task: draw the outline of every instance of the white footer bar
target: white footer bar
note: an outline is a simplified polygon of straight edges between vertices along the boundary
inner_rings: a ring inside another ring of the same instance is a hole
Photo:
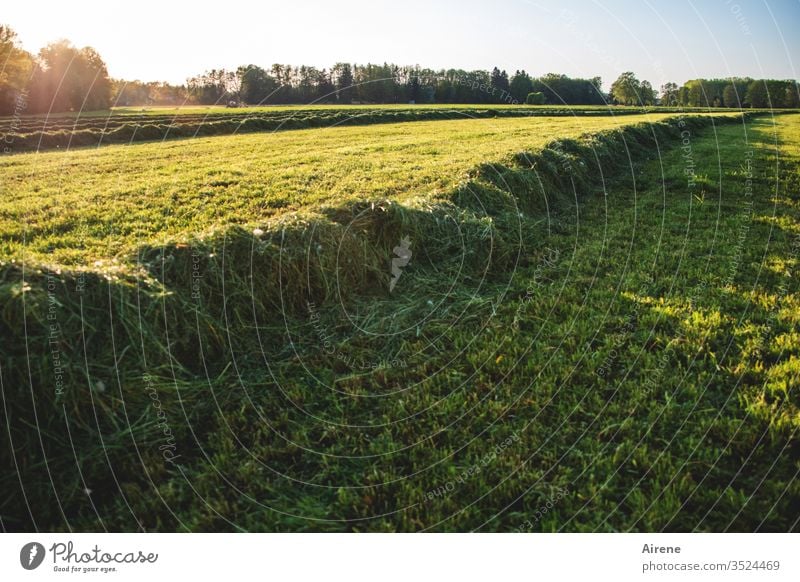
[[[196,576],[198,580],[220,578],[231,580],[259,578],[269,580],[381,581],[438,580],[478,581],[495,580],[715,580],[730,579],[759,581],[800,580],[800,536],[794,534],[191,534],[5,534],[0,537],[0,580],[165,580],[172,576]]]

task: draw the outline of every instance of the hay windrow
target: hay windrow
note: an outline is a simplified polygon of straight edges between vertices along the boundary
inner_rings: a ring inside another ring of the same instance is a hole
[[[401,122],[522,117],[559,117],[622,116],[639,114],[645,111],[639,108],[524,108],[473,108],[462,110],[443,106],[430,109],[389,109],[385,110],[363,109],[326,109],[291,112],[266,110],[251,113],[155,115],[114,115],[78,118],[68,117],[47,119],[46,123],[33,118],[21,120],[15,128],[5,139],[9,151],[18,152],[74,148],[197,137],[229,135],[242,133],[269,132],[339,126],[358,126]],[[652,113],[673,113],[674,109],[666,107],[651,107],[645,110]]]

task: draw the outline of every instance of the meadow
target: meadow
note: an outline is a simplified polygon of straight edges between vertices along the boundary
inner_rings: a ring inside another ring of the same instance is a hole
[[[0,511],[5,529],[144,531],[784,531],[796,529],[800,492],[797,430],[800,425],[800,288],[796,279],[800,238],[800,118],[796,115],[651,115],[486,118],[307,129],[6,156],[0,160],[4,196],[0,202],[0,331],[0,373],[8,431]],[[404,243],[413,253],[390,288],[392,258]]]
[[[468,172],[483,162],[507,163],[519,151],[540,149],[553,139],[566,139],[634,123],[664,120],[666,113],[627,117],[470,119],[318,129],[207,138],[9,156],[0,159],[5,195],[0,202],[0,257],[68,265],[90,265],[96,261],[134,255],[141,245],[185,241],[231,224],[264,228],[270,220],[293,211],[318,212],[322,206],[342,206],[361,200],[391,199],[401,202],[416,196],[431,201],[448,196],[451,190],[468,178]]]
[[[636,116],[646,113],[675,113],[675,108],[664,107],[598,106],[448,105],[398,105],[342,105],[270,106],[231,108],[216,106],[154,107],[130,108],[120,107],[105,111],[86,111],[48,115],[20,115],[0,121],[0,126],[6,133],[3,146],[5,152],[35,151],[151,141],[158,141],[203,136],[282,131],[313,128],[328,128],[341,125],[354,126],[397,123],[401,122],[532,117]],[[704,112],[702,108],[685,108],[683,112]]]
[[[299,113],[326,111],[364,112],[405,111],[421,110],[436,111],[445,111],[452,110],[468,112],[476,110],[519,111],[539,112],[545,115],[554,113],[571,112],[578,114],[589,112],[612,114],[620,113],[675,112],[674,108],[664,106],[586,105],[537,105],[493,103],[484,104],[476,103],[451,104],[423,103],[412,104],[404,103],[393,104],[389,103],[379,104],[363,103],[341,104],[317,103],[294,105],[244,105],[236,107],[229,107],[223,104],[217,105],[200,105],[194,104],[176,105],[114,106],[109,110],[70,112],[54,114],[55,117],[75,120],[75,118],[129,116],[133,117],[190,115],[235,116],[244,114]],[[683,107],[681,111],[692,112],[708,112],[708,107]],[[32,114],[23,116],[32,121],[42,122],[42,115]]]

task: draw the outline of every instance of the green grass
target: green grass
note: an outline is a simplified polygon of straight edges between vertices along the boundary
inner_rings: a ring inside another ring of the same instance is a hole
[[[800,354],[797,255],[800,232],[800,117],[784,116],[733,123],[641,126],[573,142],[565,138],[610,128],[611,119],[501,120],[433,123],[255,135],[6,158],[1,171],[13,202],[0,209],[3,233],[28,223],[27,246],[4,234],[4,256],[32,260],[23,283],[18,262],[0,271],[0,331],[15,340],[0,349],[0,376],[17,465],[3,477],[3,527],[88,530],[451,531],[789,530],[797,527]],[[122,275],[98,268],[100,275],[36,269],[36,261],[79,264],[121,252]],[[52,361],[47,351],[51,312],[58,324],[69,389],[54,399]],[[386,290],[391,249],[408,235],[414,255],[391,293]],[[251,206],[275,191],[300,193],[289,205]],[[149,279],[124,272],[135,249]],[[69,240],[83,223],[116,225]],[[196,253],[200,298],[189,297]],[[221,182],[201,204],[197,194],[214,180]],[[65,221],[53,208],[61,199],[73,222]],[[681,130],[689,132],[691,149],[680,149]],[[685,174],[691,160],[697,173],[691,187]],[[266,230],[260,240],[248,233],[257,224]],[[38,177],[41,197],[25,189]],[[259,196],[255,184],[272,179]],[[164,447],[180,456],[165,461]]]
[[[467,172],[483,161],[506,161],[519,150],[535,151],[554,139],[572,138],[633,123],[666,119],[665,114],[626,117],[474,119],[358,127],[338,127],[316,130],[195,139],[190,141],[144,144],[0,157],[5,196],[0,201],[0,257],[68,265],[84,265],[135,252],[141,245],[186,240],[229,224],[265,226],[270,220],[287,212],[379,198],[403,201],[412,197],[441,198],[467,177]]]
[[[557,110],[574,110],[578,111],[607,110],[608,106],[603,105],[557,106],[548,105],[540,106],[500,104],[420,104],[410,105],[405,103],[393,104],[365,104],[333,105],[324,103],[305,105],[280,105],[250,106],[234,108],[223,106],[193,105],[176,107],[164,106],[140,107],[114,107],[111,111],[115,114],[129,115],[152,114],[156,115],[171,114],[227,114],[269,112],[273,111],[290,112],[329,110],[357,111],[366,110],[406,110],[410,109],[435,110],[457,109],[466,111],[486,108],[507,110],[524,109],[544,111]],[[613,109],[641,111],[643,108],[625,107]],[[98,114],[103,112],[92,112]]]
[[[495,109],[513,110],[521,109],[546,112],[563,110],[580,112],[585,111],[632,111],[641,112],[644,108],[640,107],[595,105],[560,105],[490,104],[418,104],[410,105],[405,103],[391,104],[323,104],[275,105],[249,106],[232,108],[221,105],[146,106],[122,106],[114,107],[110,110],[89,111],[60,114],[69,117],[124,115],[136,116],[145,115],[193,115],[202,114],[221,115],[234,115],[242,113],[285,112],[297,112],[327,110],[357,111],[364,110],[406,110],[410,109],[437,110],[454,109],[458,110]],[[708,111],[708,108],[687,108],[692,111]],[[661,108],[671,112],[676,109]],[[651,107],[647,109],[660,109],[657,107]]]
[[[661,113],[677,114],[675,109],[659,107],[648,108],[591,106],[585,107],[470,106],[429,105],[347,106],[326,105],[322,106],[287,106],[232,109],[213,107],[130,109],[72,114],[25,116],[0,120],[0,126],[7,125],[8,131],[4,137],[4,153],[13,153],[59,149],[63,150],[150,141],[163,141],[190,137],[228,135],[261,132],[272,132],[303,129],[429,121],[531,117],[560,117],[631,116]],[[695,107],[694,112],[713,112]]]

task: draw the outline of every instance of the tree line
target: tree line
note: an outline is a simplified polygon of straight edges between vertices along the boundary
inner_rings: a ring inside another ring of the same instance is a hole
[[[413,66],[338,63],[329,69],[321,69],[311,66],[298,66],[274,64],[268,70],[253,64],[240,67],[235,71],[213,70],[189,79],[188,88],[200,104],[222,103],[231,100],[250,104],[331,103],[452,103],[501,104],[524,103],[530,93],[541,92],[548,103],[605,104],[605,95],[601,92],[601,78],[585,79],[568,78],[564,75],[549,74],[539,78],[532,78],[525,70],[518,70],[512,75],[496,67],[492,71],[451,69],[435,70]]]
[[[175,86],[164,83],[129,82],[111,79],[105,63],[97,51],[91,47],[77,48],[65,39],[48,44],[34,56],[20,47],[16,33],[8,26],[0,25],[0,115],[9,115],[19,113],[34,113],[106,110],[113,105],[182,104],[190,97],[186,86]]]
[[[27,113],[103,110],[113,106],[212,104],[405,103],[432,103],[590,105],[616,104],[627,105],[659,105],[679,107],[752,107],[795,108],[800,105],[797,81],[743,79],[692,79],[683,85],[667,82],[658,93],[647,80],[639,80],[633,72],[622,73],[612,84],[608,93],[603,92],[601,77],[585,79],[552,73],[535,78],[522,69],[511,74],[495,66],[491,71],[454,69],[436,70],[414,66],[338,63],[329,68],[275,64],[268,68],[250,64],[233,70],[213,69],[188,79],[185,85],[111,79],[100,55],[92,47],[77,48],[65,39],[52,43],[33,55],[22,49],[13,30],[0,24],[0,115],[9,115],[19,110],[21,101]]]
[[[792,80],[778,80],[743,78],[730,78],[728,79],[696,79],[688,81],[682,86],[678,87],[675,83],[667,83],[661,87],[661,101],[663,105],[694,107],[759,108],[800,108],[800,94],[797,82]]]

